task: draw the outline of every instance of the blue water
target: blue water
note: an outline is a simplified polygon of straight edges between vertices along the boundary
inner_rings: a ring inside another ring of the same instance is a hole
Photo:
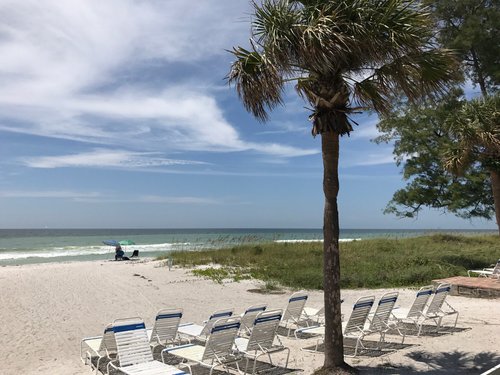
[[[103,244],[102,240],[132,240],[137,244],[124,247],[126,255],[131,255],[133,250],[138,249],[141,256],[151,257],[177,250],[196,250],[208,248],[231,246],[241,244],[254,244],[266,242],[281,242],[322,241],[322,229],[0,229],[0,265],[88,260],[113,259],[114,255],[114,248]],[[438,232],[437,230],[389,230],[347,229],[341,231],[341,240],[346,241],[373,238],[394,238],[409,237]],[[482,231],[446,230],[447,233],[496,233],[493,231]]]

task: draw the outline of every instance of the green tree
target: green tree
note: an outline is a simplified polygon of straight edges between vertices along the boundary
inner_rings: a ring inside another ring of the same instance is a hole
[[[439,30],[438,39],[446,47],[457,51],[465,69],[468,78],[474,83],[479,85],[482,95],[486,96],[489,92],[497,90],[500,79],[500,44],[499,40],[500,30],[500,0],[425,0],[424,3],[429,6],[436,21]]]
[[[451,212],[460,217],[469,219],[476,217],[491,219],[495,213],[489,173],[483,167],[482,163],[474,162],[463,164],[459,174],[451,173],[456,170],[447,169],[443,161],[447,159],[449,150],[457,147],[457,138],[450,128],[450,113],[458,113],[466,102],[461,90],[455,89],[435,104],[422,103],[418,105],[400,104],[390,113],[385,115],[378,124],[379,130],[386,134],[377,138],[377,142],[394,141],[394,149],[397,165],[403,165],[403,178],[409,181],[405,187],[396,191],[386,208],[385,213],[390,213],[402,218],[415,218],[424,206]]]
[[[364,110],[373,110],[379,113],[388,112],[395,97],[402,93],[412,101],[423,95],[446,90],[448,83],[454,79],[453,57],[450,51],[436,47],[433,26],[428,13],[421,9],[419,1],[397,0],[264,0],[254,4],[250,48],[235,47],[232,52],[235,58],[228,76],[229,83],[234,84],[245,108],[260,120],[267,120],[269,111],[283,103],[283,94],[288,82],[294,82],[296,91],[312,106],[311,120],[313,137],[320,134],[324,169],[323,188],[325,198],[324,215],[324,279],[323,283],[325,308],[325,360],[323,368],[326,373],[353,372],[344,362],[340,304],[339,225],[337,198],[339,189],[338,166],[340,137],[353,131],[351,114]]]
[[[479,106],[486,108],[480,101],[469,105],[456,89],[452,94],[441,99],[438,104],[428,103],[417,106],[404,103],[390,113],[383,116],[378,128],[385,133],[378,141],[386,141],[395,140],[394,154],[399,165],[403,164],[403,177],[410,182],[404,188],[396,191],[386,209],[386,213],[393,213],[401,217],[414,217],[425,206],[451,212],[460,217],[467,218],[480,217],[492,220],[496,212],[497,223],[500,227],[499,217],[498,178],[490,157],[488,162],[483,152],[486,146],[481,142],[482,126],[486,126],[486,111],[482,116],[471,121],[475,126],[470,126],[452,114],[457,113],[466,114],[461,107],[473,117],[472,108]],[[437,38],[442,45],[456,51],[468,78],[479,87],[484,98],[496,92],[500,79],[500,67],[499,63],[500,49],[499,35],[500,15],[499,0],[423,0],[432,11],[438,33]],[[470,145],[466,158],[462,158],[461,168],[451,168],[450,162],[445,166],[446,155],[455,152],[457,145]],[[487,107],[491,108],[497,99],[493,99]],[[494,112],[490,112],[491,120],[494,120]],[[457,128],[464,125],[462,132]],[[470,137],[466,142],[465,137]]]
[[[447,119],[446,125],[454,142],[446,151],[444,162],[444,166],[456,175],[461,175],[474,164],[479,164],[482,170],[489,172],[499,234],[500,234],[500,94],[484,98],[476,99],[466,103],[456,112],[452,113]]]

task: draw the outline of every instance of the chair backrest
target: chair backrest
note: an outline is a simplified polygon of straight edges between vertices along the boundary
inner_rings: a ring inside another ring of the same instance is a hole
[[[500,259],[499,259],[496,264],[492,271],[492,275],[500,275]]]
[[[384,294],[380,299],[370,324],[369,330],[374,331],[380,331],[385,329],[386,327],[399,294],[398,292],[390,292]]]
[[[144,321],[140,318],[116,319],[113,324],[113,330],[116,342],[119,361],[121,367],[153,361],[153,357],[149,343]]]
[[[111,323],[105,327],[101,342],[98,351],[100,354],[107,353],[107,354],[112,353],[116,353],[117,349],[116,348],[116,343],[113,330],[113,324]]]
[[[262,312],[266,310],[267,306],[266,304],[260,304],[256,305],[253,305],[247,308],[241,317],[241,329],[243,329],[250,333],[253,326],[253,324],[257,315]]]
[[[210,333],[213,325],[218,319],[231,317],[233,314],[234,309],[222,309],[224,310],[219,310],[214,312],[209,318],[200,334],[200,336],[208,336]]]
[[[441,309],[446,297],[449,293],[451,289],[451,285],[447,283],[442,283],[444,284],[439,284],[434,292],[434,296],[430,302],[426,312],[426,314],[430,315],[437,314]]]
[[[276,335],[276,332],[282,317],[282,312],[281,308],[276,310],[264,311],[257,315],[254,321],[251,335],[248,342],[246,350],[248,351],[253,350],[261,350],[273,347],[272,346]]]
[[[344,330],[344,334],[348,334],[352,332],[358,333],[363,330],[366,322],[368,318],[369,313],[374,303],[375,297],[373,296],[366,296],[358,299],[354,305],[349,319]]]
[[[156,316],[154,325],[151,337],[150,342],[155,342],[155,341],[159,344],[166,344],[175,341],[177,335],[177,331],[183,314],[183,310],[179,308],[174,309],[163,309],[158,312]]]
[[[283,318],[284,321],[290,320],[298,321],[301,316],[306,302],[308,298],[308,294],[303,291],[298,291],[300,292],[293,293],[289,299]]]
[[[139,255],[139,250],[135,249],[137,250],[133,250],[133,252],[131,256],[132,257],[138,257]]]
[[[429,299],[433,292],[433,285],[428,285],[420,288],[416,295],[415,299],[407,315],[408,318],[417,318],[421,317],[427,303]]]
[[[234,318],[227,318],[219,319],[213,323],[210,333],[207,340],[202,358],[203,363],[226,357],[232,350],[236,335],[240,328],[240,320],[239,316]]]

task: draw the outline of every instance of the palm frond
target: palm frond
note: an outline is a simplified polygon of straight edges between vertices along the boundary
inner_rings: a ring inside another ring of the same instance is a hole
[[[243,101],[245,108],[261,121],[264,121],[268,119],[267,109],[271,110],[278,105],[282,104],[283,80],[281,75],[277,68],[267,59],[265,55],[255,51],[249,51],[241,47],[236,47],[231,52],[236,58],[231,67],[230,73],[227,78],[229,84],[235,84],[239,97]]]

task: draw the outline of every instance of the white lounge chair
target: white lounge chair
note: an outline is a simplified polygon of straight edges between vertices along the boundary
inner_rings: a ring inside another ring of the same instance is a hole
[[[393,317],[397,322],[402,323],[407,322],[415,325],[418,332],[416,336],[420,335],[421,330],[424,317],[424,311],[427,304],[433,292],[434,287],[432,285],[428,285],[420,288],[417,293],[413,302],[410,308],[399,308],[393,309],[392,314]]]
[[[240,317],[235,318],[228,318],[220,319],[213,323],[205,345],[205,346],[190,344],[183,345],[162,350],[161,356],[165,363],[165,355],[170,354],[178,357],[183,360],[183,364],[188,368],[192,375],[192,365],[199,365],[210,369],[210,375],[217,366],[222,366],[227,372],[227,365],[239,361],[242,357],[234,355],[233,348],[236,335],[240,328]]]
[[[355,338],[356,340],[353,357],[357,355],[359,347],[365,348],[362,342],[363,338],[370,332],[365,330],[365,326],[370,323],[368,317],[371,309],[374,303],[375,297],[373,296],[366,296],[358,299],[354,305],[348,321],[342,324],[343,334],[345,338]],[[325,331],[325,326],[316,326],[314,327],[309,327],[297,329],[295,333],[303,333],[323,336],[316,343],[315,351],[317,351],[321,341],[324,341]]]
[[[289,299],[288,304],[282,317],[281,326],[288,330],[287,335],[289,337],[293,325],[300,328],[300,323],[305,322],[307,323],[307,320],[301,320],[302,315],[305,304],[308,298],[308,294],[304,291],[300,291],[292,294]]]
[[[257,315],[267,309],[267,304],[259,304],[257,305],[253,305],[249,307],[240,315],[241,319],[241,325],[239,334],[243,334],[250,335],[252,330],[253,324]]]
[[[405,334],[401,332],[397,321],[391,321],[390,318],[399,294],[398,292],[390,292],[384,294],[380,299],[377,305],[377,307],[373,315],[369,315],[369,325],[367,329],[365,329],[365,335],[376,334],[380,334],[380,338],[379,342],[384,342],[387,332],[395,330],[402,338],[402,343],[404,343],[405,338]]]
[[[164,346],[172,345],[178,341],[178,328],[183,314],[183,310],[179,308],[175,309],[163,309],[158,312],[155,318],[155,322],[153,328],[148,331],[148,337],[150,334],[150,339],[149,339],[151,346],[163,345]]]
[[[98,357],[95,368],[97,374],[99,370],[99,366],[101,359],[105,358],[112,359],[116,354],[117,350],[113,330],[113,324],[108,324],[104,330],[103,336],[88,337],[81,340],[81,358],[84,364],[88,364],[93,368],[92,357]]]
[[[488,277],[500,279],[500,259],[499,259],[496,264],[493,268],[485,268],[481,270],[468,270],[467,272],[469,277],[471,277],[471,273],[479,274],[477,275],[480,277]]]
[[[269,359],[270,364],[274,366],[271,356],[272,354],[286,350],[288,351],[285,367],[285,369],[288,365],[290,350],[284,346],[276,335],[277,329],[282,317],[282,310],[272,310],[259,313],[254,320],[250,338],[237,337],[235,340],[235,347],[237,351],[244,354],[246,359],[244,374],[247,374],[248,366],[251,358],[254,362],[252,374],[255,374],[257,362],[257,359],[262,356],[267,355]]]
[[[195,338],[204,341],[210,332],[213,324],[219,319],[224,318],[230,318],[233,314],[234,309],[223,309],[215,312],[210,316],[208,320],[204,322],[204,325],[200,325],[193,323],[188,323],[180,324],[178,328],[178,333],[185,336],[189,339]]]
[[[325,309],[324,306],[320,308],[317,308],[305,306],[303,309],[303,312],[304,318],[313,323],[315,324],[313,325],[320,324],[324,324],[325,313]],[[345,300],[341,299],[341,303],[345,302],[343,301]],[[342,319],[343,321],[343,316]]]
[[[431,320],[436,323],[436,331],[441,327],[442,319],[447,316],[456,315],[455,321],[453,327],[456,327],[459,315],[459,312],[446,302],[446,298],[449,293],[451,289],[451,285],[446,283],[438,285],[434,291],[434,295],[428,306],[426,311],[424,313],[424,318],[420,327],[420,331],[424,321]]]
[[[186,373],[173,366],[154,360],[148,338],[144,322],[139,318],[117,319],[113,324],[113,330],[117,348],[117,359],[108,363],[107,368],[108,374],[111,367],[129,375],[185,375]]]

